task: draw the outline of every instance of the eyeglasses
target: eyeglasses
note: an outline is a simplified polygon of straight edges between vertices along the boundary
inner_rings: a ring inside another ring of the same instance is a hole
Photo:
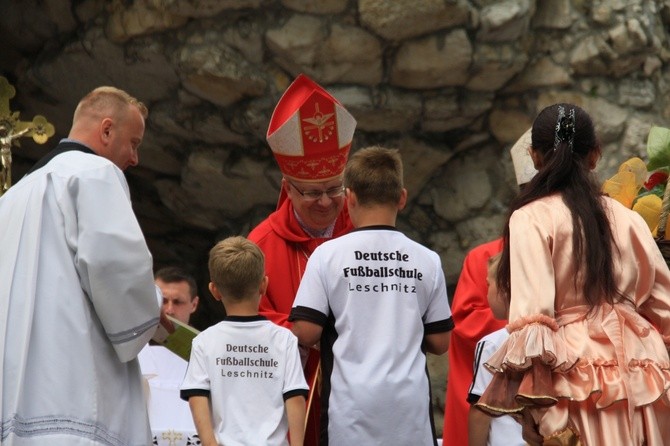
[[[324,191],[318,190],[309,190],[303,191],[290,181],[291,180],[285,179],[302,197],[304,201],[311,202],[316,201],[321,199],[324,194],[328,197],[332,199],[342,196],[344,194],[345,188],[343,185],[330,188]]]

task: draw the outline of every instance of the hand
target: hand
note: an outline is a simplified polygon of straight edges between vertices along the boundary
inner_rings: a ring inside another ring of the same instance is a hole
[[[523,419],[521,420],[522,430],[522,435],[523,439],[527,442],[529,446],[540,446],[543,444],[544,440],[543,436],[539,433],[539,427],[532,416],[529,409],[525,409],[523,412]]]
[[[173,323],[168,319],[167,315],[164,310],[164,308],[161,308],[160,317],[160,323],[168,332],[169,333],[174,333],[176,329],[175,328]]]

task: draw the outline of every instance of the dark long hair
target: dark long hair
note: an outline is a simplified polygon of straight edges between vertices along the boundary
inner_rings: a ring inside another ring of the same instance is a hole
[[[608,218],[601,197],[600,186],[591,172],[590,162],[599,154],[600,148],[590,116],[578,106],[563,103],[550,106],[542,110],[534,121],[532,129],[532,150],[542,158],[543,164],[536,176],[527,184],[511,204],[503,234],[504,244],[497,277],[498,290],[509,300],[510,296],[510,239],[509,220],[514,211],[538,199],[559,193],[571,214],[573,226],[573,262],[584,271],[582,289],[586,299],[591,306],[604,301],[611,304],[619,300],[621,296],[617,289],[614,277],[613,251],[615,246]]]

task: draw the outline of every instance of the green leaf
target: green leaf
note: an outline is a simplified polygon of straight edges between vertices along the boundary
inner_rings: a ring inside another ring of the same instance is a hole
[[[663,198],[664,193],[665,189],[665,183],[662,183],[658,184],[650,190],[648,191],[642,187],[641,191],[636,197],[633,204],[640,198],[650,194],[657,195],[659,198]]]
[[[656,126],[652,126],[649,133],[647,141],[647,154],[649,160],[647,166],[649,171],[665,167],[670,166],[670,129]]]

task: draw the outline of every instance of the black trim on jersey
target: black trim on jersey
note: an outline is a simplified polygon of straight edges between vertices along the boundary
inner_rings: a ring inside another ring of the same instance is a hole
[[[201,389],[184,389],[180,390],[180,398],[183,400],[188,401],[190,397],[197,396],[204,396],[209,398],[211,393],[209,390]]]
[[[434,334],[441,333],[453,330],[455,328],[455,324],[451,315],[448,319],[432,322],[424,325],[424,334]]]
[[[480,370],[480,364],[482,355],[484,351],[484,342],[477,342],[474,354],[473,373],[473,378],[469,388],[466,400],[469,404],[474,404],[478,401],[481,396],[476,394],[472,393],[477,375]]]
[[[328,317],[319,311],[312,308],[307,307],[303,306],[297,306],[292,308],[291,312],[288,318],[288,321],[293,322],[297,320],[303,320],[314,323],[322,327],[325,327]]]
[[[304,389],[296,389],[287,392],[283,394],[283,397],[284,401],[285,401],[291,398],[299,396],[303,396],[306,399],[308,395],[308,390]]]
[[[395,226],[385,225],[372,225],[368,226],[365,226],[357,228],[354,228],[350,233],[363,231],[368,230],[389,230],[393,231],[400,232]]]
[[[258,321],[267,320],[267,318],[261,315],[250,315],[246,316],[238,315],[226,315],[223,320],[227,321],[236,322],[251,322]]]
[[[328,415],[329,403],[329,399],[331,391],[331,380],[334,364],[334,360],[332,348],[339,335],[335,328],[335,318],[331,310],[323,330],[320,343],[322,379],[321,386],[321,404],[320,425],[320,446],[328,446],[328,426],[329,420]]]
[[[82,144],[72,141],[67,141],[58,144],[57,146],[44,156],[36,162],[30,170],[25,174],[27,175],[40,168],[46,165],[50,161],[58,155],[65,152],[75,150],[90,154],[96,155],[96,153],[88,147]]]
[[[468,403],[472,405],[477,403],[481,397],[481,396],[476,394],[470,393],[469,392],[466,399]]]

